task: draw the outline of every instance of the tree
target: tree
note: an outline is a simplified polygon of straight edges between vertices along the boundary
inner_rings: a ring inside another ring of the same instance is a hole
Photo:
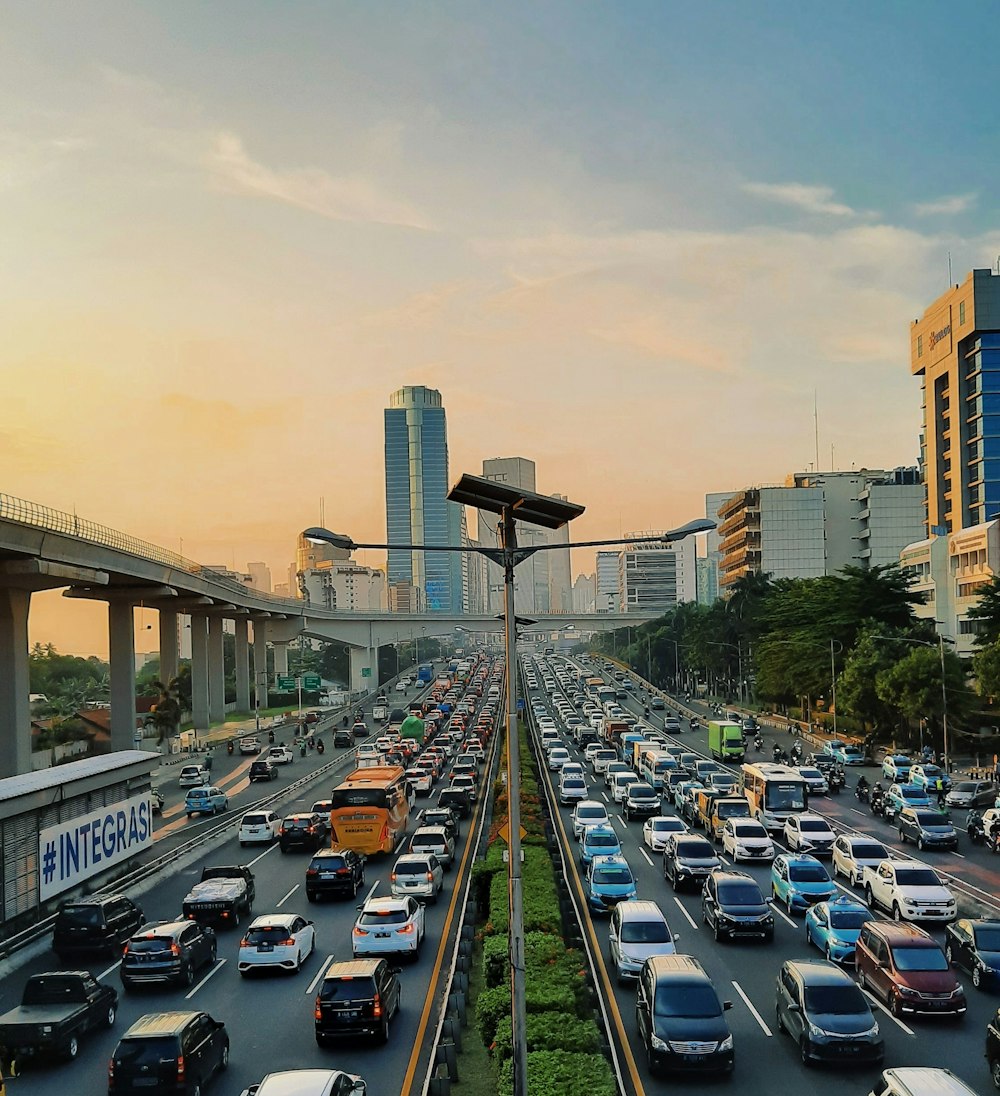
[[[978,682],[980,696],[993,697],[1000,696],[1000,640],[996,640],[976,652],[972,659],[972,667],[974,675]]]
[[[882,626],[872,621],[859,635],[856,643],[846,658],[844,668],[838,679],[837,692],[838,706],[854,715],[865,724],[876,729],[885,724],[892,726],[898,721],[898,711],[881,697],[876,687],[878,674],[891,668],[908,647],[902,643],[893,643],[882,638]],[[887,633],[903,636],[902,630],[886,629]]]
[[[97,658],[82,658],[60,654],[52,644],[36,643],[29,653],[29,679],[31,692],[44,694],[48,699],[50,711],[60,715],[68,715],[95,702],[107,699],[109,692],[109,666]]]
[[[989,584],[979,589],[977,603],[968,610],[967,618],[976,622],[976,644],[981,647],[986,647],[1000,640],[1000,575],[995,575]]]
[[[145,720],[145,727],[153,726],[157,731],[157,747],[162,746],[167,740],[175,735],[181,719],[182,707],[179,689],[179,679],[175,678],[166,684],[159,680],[153,683],[158,691],[157,703],[153,705]]]
[[[875,690],[881,700],[895,708],[912,724],[923,718],[931,719],[941,725],[944,708],[944,698],[942,691],[940,652],[932,647],[915,646],[891,667],[880,671],[876,677]],[[944,655],[944,668],[949,718],[959,720],[970,711],[973,701],[972,695],[966,684],[964,668],[960,659],[952,652],[946,651]]]

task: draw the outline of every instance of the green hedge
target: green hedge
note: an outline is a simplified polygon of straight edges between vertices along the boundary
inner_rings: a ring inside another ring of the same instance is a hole
[[[558,1050],[539,1050],[528,1053],[527,1066],[531,1096],[616,1096],[617,1088],[610,1068],[604,1057],[599,1054],[574,1053]],[[509,1058],[502,1063],[499,1073],[499,1093],[504,1096],[513,1092],[512,1064]]]
[[[559,1050],[577,1053],[596,1053],[600,1046],[600,1038],[598,1030],[592,1019],[578,1019],[557,1011],[545,1011],[528,1014],[526,1021],[526,1039],[529,1052],[537,1050]],[[494,1037],[493,1053],[501,1062],[512,1055],[512,1024],[509,1015],[501,1018]]]
[[[539,931],[562,934],[562,922],[552,862],[547,849],[534,846],[523,846],[522,895],[525,932]],[[489,897],[489,916],[483,933],[489,935],[507,932],[509,917],[508,880],[506,870],[495,872],[491,878]]]

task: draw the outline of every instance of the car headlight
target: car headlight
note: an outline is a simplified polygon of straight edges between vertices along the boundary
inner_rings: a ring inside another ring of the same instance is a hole
[[[871,1028],[861,1034],[865,1037],[876,1038],[879,1034],[879,1026],[877,1022],[874,1022]]]
[[[667,1042],[661,1039],[653,1033],[651,1033],[650,1038],[651,1047],[656,1050],[665,1051],[669,1049]]]
[[[807,1026],[809,1035],[815,1038],[821,1038],[825,1037],[827,1033],[822,1028],[818,1027],[811,1022],[807,1022]]]
[[[914,998],[919,997],[919,993],[916,991],[907,987],[899,986],[898,991],[901,996],[909,998]]]
[[[724,1052],[733,1050],[734,1044],[732,1033],[721,1042],[718,1048],[720,1052]]]

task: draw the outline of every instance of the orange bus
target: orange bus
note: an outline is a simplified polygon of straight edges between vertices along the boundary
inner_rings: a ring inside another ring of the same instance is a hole
[[[409,816],[409,800],[403,766],[386,765],[355,769],[332,793],[330,818],[333,844],[361,853],[370,854],[393,851],[406,829]]]

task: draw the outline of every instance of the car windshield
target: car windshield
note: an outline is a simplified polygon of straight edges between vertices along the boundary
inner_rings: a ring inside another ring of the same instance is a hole
[[[897,869],[896,880],[898,884],[913,886],[931,886],[936,887],[941,885],[935,873],[931,869],[915,868]]]
[[[134,1068],[138,1067],[156,1070],[161,1062],[169,1062],[177,1059],[177,1038],[170,1036],[154,1038],[122,1038],[114,1054],[114,1060],[116,1064]]]
[[[864,844],[856,843],[851,848],[851,855],[857,860],[868,860],[879,861],[888,858],[888,853],[884,846],[875,843],[869,844]]]
[[[898,970],[911,972],[924,971],[946,971],[950,969],[946,956],[938,947],[895,947],[892,951],[894,961]]]
[[[429,864],[425,861],[410,860],[397,862],[394,869],[395,875],[422,875],[427,873],[430,869]]]
[[[267,816],[262,814],[247,814],[243,819],[243,824],[249,826],[267,825]]]
[[[964,782],[964,781],[956,784],[953,791],[968,794],[973,794],[976,789],[976,785],[971,782]]]
[[[926,794],[921,788],[914,786],[902,786],[899,790],[901,795],[905,798],[915,800],[922,800],[926,798]]]
[[[830,926],[835,929],[848,930],[856,930],[861,928],[863,924],[873,919],[873,915],[868,910],[859,910],[855,911],[830,911]]]
[[[734,834],[738,837],[743,839],[750,838],[765,838],[767,833],[763,826],[758,823],[746,823],[734,825]]]
[[[820,864],[795,864],[789,866],[789,878],[796,882],[829,882],[829,877],[824,867]]]
[[[869,1011],[868,1006],[860,990],[854,985],[825,985],[805,988],[804,1000],[806,1009],[815,1014],[849,1015],[862,1014]]]
[[[410,919],[405,909],[385,910],[363,911],[359,919],[359,924],[363,927],[372,927],[377,928],[404,924]]]
[[[631,788],[630,796],[635,799],[652,799],[657,797],[657,793],[651,787],[639,786]]]
[[[932,812],[920,812],[915,815],[916,822],[924,828],[935,829],[951,828],[951,824],[939,814]]]
[[[577,810],[577,818],[603,818],[607,815],[603,807],[597,806],[592,807],[582,807]]]
[[[703,839],[694,839],[677,843],[677,856],[681,858],[714,858],[715,854],[712,845]]]
[[[156,953],[169,952],[173,942],[172,938],[156,937],[151,938],[132,939],[128,945],[128,951],[132,954],[142,953],[143,954],[152,954]]]
[[[812,768],[803,768],[798,769],[801,775],[806,778],[814,780],[819,780],[823,779],[823,775],[818,769]]]
[[[380,788],[353,788],[335,788],[332,794],[331,805],[334,810],[342,808],[357,807],[377,807],[384,808],[388,806],[385,790]]]
[[[587,839],[587,844],[594,847],[603,847],[618,846],[618,839],[612,834],[590,834]]]
[[[614,867],[600,867],[594,870],[593,875],[593,881],[598,884],[627,884],[633,881],[631,872],[629,868],[624,866],[616,866]]]
[[[719,803],[716,809],[719,818],[727,818],[736,815],[744,815],[749,813],[749,804],[745,802]]]
[[[719,897],[721,902],[727,905],[759,906],[763,903],[762,895],[755,883],[727,883],[719,887]]]
[[[371,978],[354,976],[344,979],[334,976],[325,979],[321,984],[319,995],[322,1001],[345,1000],[371,1000],[375,994],[374,984]]]
[[[662,943],[671,941],[671,934],[665,921],[659,920],[652,920],[648,921],[625,921],[621,927],[621,942],[626,943]]]
[[[661,989],[655,995],[654,1012],[656,1016],[667,1018],[679,1017],[690,1018],[705,1018],[719,1016],[723,1010],[713,986],[703,984],[687,985],[672,985],[669,990]]]
[[[651,821],[651,828],[655,831],[669,831],[679,828],[679,820],[664,817],[655,819]]]
[[[100,927],[104,921],[100,908],[96,906],[70,906],[63,909],[60,913],[60,922],[64,925],[76,927]]]
[[[766,785],[766,805],[773,810],[802,810],[805,806],[805,781],[799,782],[769,780]]]

